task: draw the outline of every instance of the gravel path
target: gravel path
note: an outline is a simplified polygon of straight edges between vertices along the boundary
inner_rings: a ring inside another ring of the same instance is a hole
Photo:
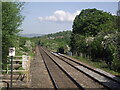
[[[53,88],[53,85],[50,78],[48,73],[44,64],[41,56],[39,50],[37,46],[36,49],[36,54],[35,58],[31,61],[30,67],[31,81],[30,88]]]

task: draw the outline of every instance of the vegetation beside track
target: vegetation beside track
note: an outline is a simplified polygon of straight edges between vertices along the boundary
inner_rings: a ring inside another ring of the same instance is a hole
[[[69,51],[71,51],[73,55],[73,56],[81,58],[81,57],[88,58],[88,63],[93,63],[93,65],[99,67],[97,68],[102,68],[107,71],[112,72],[114,73],[112,74],[117,74],[117,72],[120,73],[120,32],[119,28],[120,28],[117,22],[120,22],[119,20],[119,16],[117,16],[110,14],[110,13],[95,9],[84,9],[86,10],[82,10],[80,14],[75,17],[73,24],[73,28],[72,32],[68,33],[71,34],[67,36],[69,36],[67,40],[66,38],[61,39],[55,38],[56,35],[61,36],[66,36],[68,35],[64,34],[66,32],[60,32],[61,34],[63,33],[63,35],[59,35],[58,33],[46,35],[46,36],[40,38],[40,45],[44,46],[54,51],[59,51],[60,48],[64,49],[65,53]],[[67,48],[65,47],[68,46]],[[71,49],[68,49],[69,48]]]
[[[115,16],[111,14],[110,13],[95,9],[84,9],[86,10],[82,10],[80,14],[76,16],[76,17],[73,23],[73,28],[71,36],[71,40],[70,44],[71,50],[73,54],[73,55],[78,56],[82,56],[86,58],[86,57],[90,58],[91,61],[96,62],[94,61],[99,62],[101,61],[107,64],[107,67],[111,70],[113,70],[117,72],[120,72],[120,29],[119,31],[120,25],[118,25],[119,19],[120,18],[119,16]]]

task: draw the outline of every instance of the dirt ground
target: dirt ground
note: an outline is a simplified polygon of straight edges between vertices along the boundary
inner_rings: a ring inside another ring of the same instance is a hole
[[[31,79],[30,84],[30,88],[53,88],[53,85],[50,78],[45,66],[39,51],[38,47],[36,47],[36,55],[32,61],[31,60],[30,69],[30,75]]]

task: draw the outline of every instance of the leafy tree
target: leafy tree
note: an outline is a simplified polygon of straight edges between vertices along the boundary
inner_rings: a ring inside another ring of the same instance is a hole
[[[107,57],[108,59],[106,60],[109,60],[108,65],[110,65],[110,68],[116,71],[119,71],[120,73],[120,33],[118,32],[119,33],[114,33],[109,36],[109,37],[104,40],[105,47],[104,45],[105,51],[104,53]],[[105,54],[107,53],[108,55]]]
[[[85,36],[77,34],[73,35],[73,33],[71,37],[72,42],[70,43],[71,49],[72,53],[73,51],[73,55],[75,55],[80,56],[82,52],[84,55],[86,50],[86,45]]]
[[[116,71],[120,71],[120,41],[119,24],[119,16],[114,16],[109,13],[105,12],[95,9],[85,9],[87,10],[82,10],[82,12],[78,15],[76,17],[73,23],[73,30],[71,36],[70,47],[71,45],[71,50],[75,56],[76,55],[80,56],[78,54],[79,53],[81,53],[86,54],[86,55],[91,57],[93,61],[94,59],[95,61],[104,60],[110,69],[114,69]],[[116,18],[117,20],[117,25],[115,22]],[[77,54],[75,54],[74,53],[78,53]]]
[[[16,2],[2,2],[2,53],[3,63],[6,63],[8,53],[8,49],[9,47],[13,47],[14,46],[15,48],[15,44],[17,39],[17,35],[20,30],[20,29],[17,28],[22,24],[23,17],[20,12],[21,12],[21,11],[23,7],[22,7],[24,3]]]
[[[76,46],[77,48],[76,43],[76,39],[74,33],[72,33],[70,39],[71,39],[70,43],[71,51],[73,54],[73,55],[77,55],[77,50]]]
[[[76,17],[73,24],[73,33],[78,34],[85,35],[90,36],[88,35],[94,36],[98,34],[98,32],[99,32],[105,29],[105,30],[112,27],[110,26],[112,25],[108,25],[108,23],[112,23],[113,17],[111,14],[105,12],[95,9],[85,9],[87,10],[82,10],[80,14],[76,16]]]
[[[113,21],[114,19],[112,15],[108,13],[95,9],[85,9],[87,10],[82,10],[80,14],[76,16],[76,17],[73,23],[73,29],[72,33],[73,33],[71,36],[71,43],[70,41],[71,50],[73,53],[74,55],[74,52],[78,50],[79,47],[80,51],[79,49],[80,52],[82,49],[82,53],[84,52],[85,54],[85,51],[87,55],[90,55],[89,51],[92,47],[91,48],[91,44],[86,43],[86,46],[85,43],[86,42],[88,41],[86,40],[87,38],[90,39],[89,37],[94,37],[103,31],[105,33],[109,33],[107,32],[112,33],[114,31],[113,28]],[[95,47],[97,48],[96,45],[97,45],[99,40],[98,41],[96,40],[93,45],[96,44]],[[79,36],[78,35],[78,34],[84,36],[84,39],[82,37],[78,39]],[[78,37],[76,37],[77,34]],[[83,41],[83,39],[84,40],[84,44]],[[78,43],[79,41],[79,45]],[[100,45],[100,42],[99,43]]]
[[[90,50],[91,54],[91,58],[92,56],[93,60],[96,60],[98,61],[98,59],[101,59],[103,58],[103,48],[101,43],[102,43],[103,38],[101,37],[96,37],[92,43],[91,44],[91,52]],[[96,58],[97,58],[97,59],[96,59]]]
[[[113,57],[112,63],[112,67],[110,67],[116,71],[120,72],[120,32],[117,32],[119,33],[115,33],[113,36],[114,42],[115,43],[112,42],[112,45],[115,44],[113,45],[115,46],[112,46],[111,51],[112,51],[112,59]]]

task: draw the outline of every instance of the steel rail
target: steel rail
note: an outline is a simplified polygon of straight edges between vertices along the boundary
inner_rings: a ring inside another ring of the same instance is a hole
[[[73,65],[69,63],[63,59],[58,56],[54,54],[53,55],[57,57],[63,61],[77,70],[81,72],[87,76],[91,78],[102,85],[109,89],[109,87],[107,87],[103,84],[99,82],[99,81],[92,77],[90,75],[79,69]]]
[[[69,61],[73,61],[73,62],[82,66],[88,69],[101,75],[114,81],[120,84],[120,81],[114,79],[106,75],[105,74],[98,71],[96,71],[96,70],[82,64],[81,63],[71,59],[63,55],[59,54],[57,54],[65,58],[71,60]]]
[[[98,80],[97,80],[93,77],[83,71],[79,69],[73,65],[66,61],[62,58],[52,53],[51,54],[57,57],[71,66],[77,70],[83,73],[93,79],[97,82],[109,89],[112,89],[110,87],[102,83]],[[101,75],[101,76],[105,76],[104,77],[112,80],[118,83],[119,85],[120,83],[120,82],[115,80],[112,78],[97,71],[91,68],[84,65],[73,60],[67,57],[63,56],[59,54],[57,54],[68,59],[74,62],[75,63],[76,63],[94,72]]]
[[[84,89],[72,76],[68,74],[68,73],[65,69],[64,70],[62,66],[55,62],[55,61],[42,47],[42,49],[51,59],[63,72],[68,76],[79,89],[84,90]]]
[[[55,80],[54,79],[49,69],[45,60],[44,59],[44,55],[43,57],[41,50],[40,52],[40,48],[39,46],[39,51],[42,57],[44,63],[49,75],[54,86],[55,90],[57,90],[58,87]]]

